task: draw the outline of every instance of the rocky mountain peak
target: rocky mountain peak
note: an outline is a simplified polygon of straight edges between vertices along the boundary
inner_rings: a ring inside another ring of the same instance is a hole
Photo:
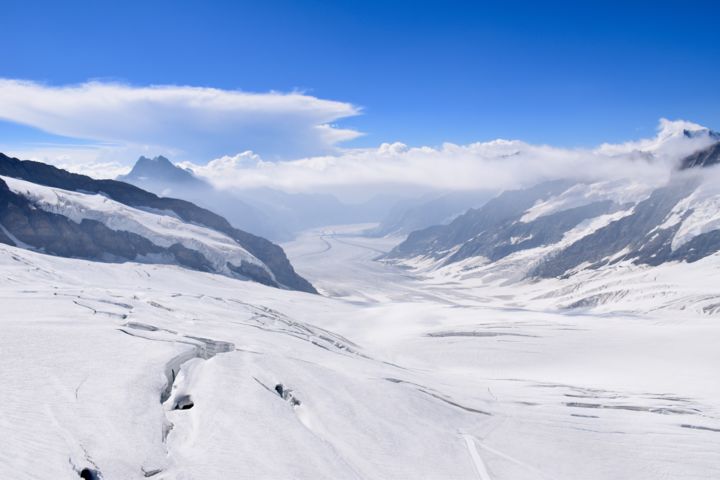
[[[161,180],[177,182],[191,182],[197,180],[192,172],[182,168],[174,164],[166,157],[161,155],[151,158],[141,156],[139,157],[130,173],[119,178],[121,181]]]

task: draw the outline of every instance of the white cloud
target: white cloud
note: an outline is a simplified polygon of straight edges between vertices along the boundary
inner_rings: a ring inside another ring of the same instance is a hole
[[[72,172],[84,174],[98,179],[113,179],[120,175],[128,173],[134,161],[141,155],[152,156],[159,154],[156,148],[149,147],[126,145],[128,146],[82,145],[48,145],[44,144],[37,146],[17,146],[0,145],[0,152],[20,159],[37,161],[53,165]],[[164,155],[173,156],[171,152]]]
[[[91,82],[78,85],[55,87],[27,81],[0,79],[0,119],[31,126],[53,134],[114,144],[119,148],[139,149],[149,148],[165,154],[175,152],[177,157],[200,161],[243,150],[254,150],[268,159],[289,158],[333,152],[336,144],[360,136],[359,132],[334,126],[334,121],[359,114],[359,108],[349,103],[321,99],[300,93],[247,93],[242,91],[182,86],[159,86],[137,87],[113,83]]]
[[[266,162],[261,156],[249,151],[233,156],[223,156],[204,165],[182,163],[220,188],[249,188],[266,186],[293,191],[321,190],[341,193],[349,188],[363,187],[372,192],[387,191],[399,186],[412,186],[422,189],[461,190],[514,188],[550,179],[575,177],[589,179],[640,178],[650,181],[663,182],[670,173],[674,161],[712,142],[707,129],[687,122],[662,120],[656,137],[619,145],[603,145],[595,149],[567,149],[541,145],[533,145],[518,141],[499,140],[465,145],[445,144],[437,148],[425,147],[412,148],[400,143],[384,144],[377,148],[345,150],[342,154],[309,157],[282,163]],[[685,129],[694,133],[689,136],[684,134]]]
[[[596,151],[604,154],[611,155],[629,154],[643,152],[666,157],[673,157],[684,153],[690,140],[699,138],[701,144],[709,133],[709,129],[695,123],[683,120],[671,120],[661,117],[657,129],[657,133],[655,137],[630,141],[618,144],[603,143]]]
[[[549,179],[572,176],[596,179],[635,177],[663,180],[669,173],[673,161],[713,141],[707,129],[691,122],[660,119],[657,136],[618,144],[603,144],[594,149],[569,149],[529,144],[516,140],[501,140],[463,145],[447,143],[437,147],[412,147],[399,143],[385,143],[376,148],[340,149],[336,144],[357,137],[360,133],[335,127],[331,122],[360,113],[354,105],[293,93],[256,94],[207,88],[172,86],[140,87],[94,82],[74,86],[50,87],[35,83],[0,79],[0,118],[30,125],[58,135],[93,139],[95,144],[23,147],[0,145],[0,151],[22,158],[38,160],[101,178],[113,178],[128,171],[137,156],[165,155],[222,188],[272,187],[289,191],[325,191],[338,194],[408,190],[455,190],[516,188]],[[244,152],[227,156],[227,152]]]

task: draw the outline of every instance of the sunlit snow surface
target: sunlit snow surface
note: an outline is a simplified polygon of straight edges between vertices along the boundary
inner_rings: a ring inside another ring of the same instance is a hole
[[[240,265],[244,262],[254,263],[267,271],[266,267],[256,258],[239,245],[236,241],[224,234],[209,228],[182,221],[172,212],[152,210],[144,210],[125,205],[101,194],[81,193],[42,185],[10,177],[0,176],[0,180],[4,181],[12,191],[29,199],[34,207],[53,213],[62,215],[77,223],[85,219],[97,221],[114,230],[130,232],[145,237],[154,244],[166,248],[178,243],[190,249],[200,252],[213,266],[219,272],[230,273],[227,263]]]
[[[583,273],[584,278],[504,285],[469,276],[419,274],[371,260],[394,245],[394,239],[363,239],[335,229],[312,231],[285,247],[297,270],[311,280],[326,296],[290,292],[171,266],[96,263],[52,257],[0,245],[0,329],[0,479],[77,479],[84,467],[99,472],[104,479],[513,479],[720,479],[720,322],[710,306],[719,293],[720,259],[713,256],[691,265],[679,264],[647,269],[618,265],[613,272]],[[602,296],[590,309],[565,311],[562,306],[593,295]]]

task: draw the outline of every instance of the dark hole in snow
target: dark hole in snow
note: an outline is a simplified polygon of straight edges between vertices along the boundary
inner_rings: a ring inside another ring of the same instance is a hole
[[[286,389],[282,384],[278,384],[275,386],[275,390],[280,397],[287,401],[293,406],[298,406],[302,404],[294,395],[292,389]]]
[[[85,468],[80,471],[80,478],[84,479],[85,480],[100,480],[101,478],[98,472],[89,468]]]
[[[174,409],[177,410],[188,410],[194,407],[194,403],[189,395],[184,395],[177,398],[176,403]]]

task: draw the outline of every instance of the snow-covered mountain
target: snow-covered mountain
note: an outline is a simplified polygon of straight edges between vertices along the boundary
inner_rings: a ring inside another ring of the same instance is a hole
[[[187,200],[223,215],[236,227],[278,241],[287,241],[303,230],[326,225],[376,222],[383,218],[398,198],[392,197],[379,197],[357,204],[347,204],[330,194],[312,193],[290,193],[269,188],[235,189],[218,189],[191,171],[174,164],[162,155],[154,158],[139,157],[131,172],[117,179],[163,196],[170,196]]]
[[[466,239],[459,248],[431,245],[420,258],[432,266],[447,265],[429,274],[373,260],[393,246],[394,238],[359,236],[365,226],[320,228],[284,245],[289,256],[324,295],[311,295],[240,280],[229,264],[244,263],[247,274],[270,275],[288,287],[289,264],[280,248],[231,227],[222,218],[187,202],[159,197],[122,182],[98,181],[39,164],[0,157],[0,332],[1,430],[9,440],[0,447],[0,478],[207,480],[231,478],[355,479],[582,480],[683,478],[703,480],[720,477],[720,383],[717,378],[720,299],[720,253],[689,263],[663,260],[659,266],[634,265],[632,261],[656,258],[650,252],[682,251],[699,257],[719,224],[717,166],[680,169],[666,185],[657,186],[642,179],[595,182],[557,181],[502,195],[445,226],[429,229],[440,240]],[[547,259],[584,257],[619,248],[615,239],[635,239],[622,251],[626,258],[594,270],[584,263],[560,277],[495,285],[485,278],[525,277]],[[562,252],[620,221],[574,257]],[[696,152],[702,166],[714,164],[712,152]],[[472,255],[446,263],[464,247]]]
[[[152,158],[141,156],[136,162],[133,168],[128,174],[118,177],[119,181],[129,183],[148,191],[166,197],[181,198],[218,213],[224,217],[235,227],[275,241],[282,241],[292,238],[292,234],[289,228],[281,222],[274,221],[263,211],[250,204],[231,192],[218,190],[208,183],[191,172],[174,164],[165,157],[159,156]]]
[[[449,223],[457,216],[472,208],[480,206],[492,197],[491,192],[481,191],[462,191],[439,194],[429,194],[415,199],[399,201],[381,221],[378,226],[368,231],[367,234],[371,236],[385,236],[406,235],[414,231],[434,225]]]
[[[160,197],[123,182],[108,180],[98,180],[64,171],[38,162],[23,161],[0,154],[0,242],[59,256],[107,261],[127,261],[177,264],[188,268],[250,279],[271,286],[314,292],[313,286],[296,273],[281,248],[265,239],[234,228],[222,217],[186,201]]]
[[[594,269],[623,262],[651,266],[673,261],[693,262],[720,251],[720,196],[716,168],[711,168],[718,160],[720,149],[714,132],[684,132],[668,140],[675,150],[684,137],[695,142],[700,138],[711,144],[681,159],[665,184],[659,185],[640,179],[579,182],[575,180],[559,180],[547,182],[525,189],[504,192],[478,209],[472,209],[449,224],[430,227],[412,233],[385,257],[409,265],[442,268],[454,265],[463,272],[475,271],[479,274],[492,270],[495,276],[504,270],[506,279],[565,277],[586,269]]]

